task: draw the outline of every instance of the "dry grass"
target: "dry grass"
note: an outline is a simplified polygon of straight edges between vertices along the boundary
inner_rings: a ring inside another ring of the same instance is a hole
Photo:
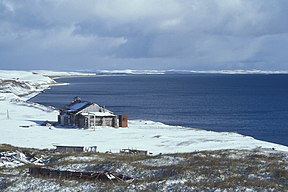
[[[181,191],[187,188],[193,188],[201,191],[218,189],[222,190],[227,189],[231,191],[248,188],[258,191],[268,190],[283,191],[288,191],[288,175],[287,166],[288,168],[287,156],[283,154],[273,153],[267,153],[259,151],[235,150],[205,151],[192,153],[174,154],[168,154],[160,156],[147,156],[129,155],[96,153],[68,153],[62,154],[39,151],[30,149],[20,149],[32,153],[50,155],[50,162],[45,166],[54,167],[75,167],[79,166],[88,171],[98,171],[102,169],[106,169],[119,172],[125,175],[132,176],[137,179],[133,184],[120,183],[113,183],[105,185],[99,184],[99,186],[113,191],[117,189],[127,189],[145,191],[153,191],[169,187],[174,187],[173,189]],[[162,160],[170,161],[167,157],[174,158],[183,159],[183,161],[165,164],[157,166],[144,162],[158,162]],[[13,146],[1,145],[0,150],[14,150]],[[184,182],[177,184],[178,183],[171,184],[167,181],[177,181],[177,179]],[[24,172],[28,168],[23,166],[16,169]],[[92,157],[87,160],[82,157]],[[75,157],[70,160],[69,157]]]

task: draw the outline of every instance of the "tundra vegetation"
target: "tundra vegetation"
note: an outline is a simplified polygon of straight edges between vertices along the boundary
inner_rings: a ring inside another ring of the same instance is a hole
[[[204,151],[189,153],[163,154],[152,156],[100,153],[59,153],[49,150],[43,150],[13,147],[9,145],[0,145],[0,191],[110,191],[224,191],[288,191],[288,154],[282,153],[276,151],[250,150],[226,150]],[[107,171],[118,173],[134,178],[133,182],[97,181],[85,180],[38,177],[33,176],[28,173],[28,167],[35,166],[36,162],[43,167],[52,169],[68,171],[98,172]],[[15,166],[6,166],[14,162],[19,161]],[[14,157],[10,154],[19,154]]]

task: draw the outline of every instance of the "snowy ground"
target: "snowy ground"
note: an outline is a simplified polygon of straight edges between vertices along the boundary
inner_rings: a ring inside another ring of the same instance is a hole
[[[9,144],[21,147],[46,148],[54,148],[55,145],[98,146],[98,150],[101,152],[109,151],[116,152],[123,148],[134,148],[146,150],[154,154],[163,153],[188,152],[203,150],[232,149],[253,149],[257,148],[270,149],[274,149],[288,152],[288,147],[280,145],[257,140],[249,137],[234,133],[222,132],[221,133],[196,129],[165,125],[157,122],[138,120],[129,120],[129,128],[118,128],[100,127],[95,129],[72,129],[40,126],[41,123],[47,120],[52,121],[56,121],[58,112],[50,108],[33,103],[25,102],[28,98],[56,83],[55,81],[47,76],[66,76],[81,75],[77,73],[61,73],[42,71],[31,72],[25,71],[0,71],[0,129],[1,131],[0,144]]]

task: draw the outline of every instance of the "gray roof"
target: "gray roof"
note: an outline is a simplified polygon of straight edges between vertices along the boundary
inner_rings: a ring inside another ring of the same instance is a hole
[[[77,100],[79,101],[75,101],[67,105],[61,109],[63,112],[72,113],[77,113],[82,110],[88,107],[94,103],[92,103],[87,101],[83,101]]]

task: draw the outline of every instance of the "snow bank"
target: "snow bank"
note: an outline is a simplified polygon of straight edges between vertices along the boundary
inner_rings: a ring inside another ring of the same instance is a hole
[[[0,70],[0,80],[14,80],[17,82],[25,82],[35,86],[37,85],[50,84],[54,83],[56,82],[52,79],[42,74],[31,71],[16,71],[4,70]]]
[[[16,71],[0,70],[0,100],[5,100],[9,101],[13,99],[24,100],[26,100],[35,95],[46,89],[51,85],[57,83],[52,79],[50,78],[34,72],[24,71]]]
[[[44,165],[44,159],[35,157],[36,156],[31,157],[27,157],[24,153],[17,151],[6,151],[0,153],[0,168],[4,167],[5,168],[12,168],[28,164],[40,165]]]
[[[18,120],[14,119],[6,120],[1,120],[3,127],[1,131],[5,137],[1,138],[1,143],[8,143],[17,146],[39,148],[54,148],[54,145],[68,145],[83,146],[87,147],[92,146],[98,146],[97,149],[102,152],[108,151],[117,152],[123,148],[131,148],[144,149],[155,154],[160,153],[165,153],[188,152],[203,150],[234,149],[274,148],[277,150],[288,151],[288,147],[253,139],[253,138],[234,133],[221,132],[223,133],[179,127],[164,125],[161,123],[137,120],[129,121],[129,128],[119,128],[101,127],[87,130],[81,129],[51,128],[37,125],[37,121],[46,120],[48,116],[50,120],[56,120],[56,112],[49,113],[43,111],[36,117],[33,112],[25,117],[27,120]]]
[[[26,102],[23,98],[21,89],[9,89],[0,84],[0,128],[1,132],[0,143],[5,144],[9,144],[22,147],[45,148],[54,148],[55,145],[74,145],[87,147],[92,146],[98,146],[98,150],[102,152],[108,151],[117,152],[123,148],[130,148],[146,150],[155,154],[160,153],[165,153],[188,152],[203,150],[234,149],[253,149],[257,148],[274,149],[288,152],[288,147],[257,140],[253,138],[234,133],[222,132],[215,132],[176,126],[171,126],[160,123],[150,121],[134,120],[129,120],[129,128],[121,128],[99,127],[94,130],[90,129],[86,130],[82,129],[71,129],[39,126],[43,121],[56,121],[58,112],[47,107],[32,103]],[[23,82],[28,83],[32,91],[38,90],[55,82],[50,78],[35,72],[8,71],[0,71],[0,80],[15,80],[15,82]],[[43,82],[39,88],[39,82]],[[16,83],[15,85],[21,85]]]

